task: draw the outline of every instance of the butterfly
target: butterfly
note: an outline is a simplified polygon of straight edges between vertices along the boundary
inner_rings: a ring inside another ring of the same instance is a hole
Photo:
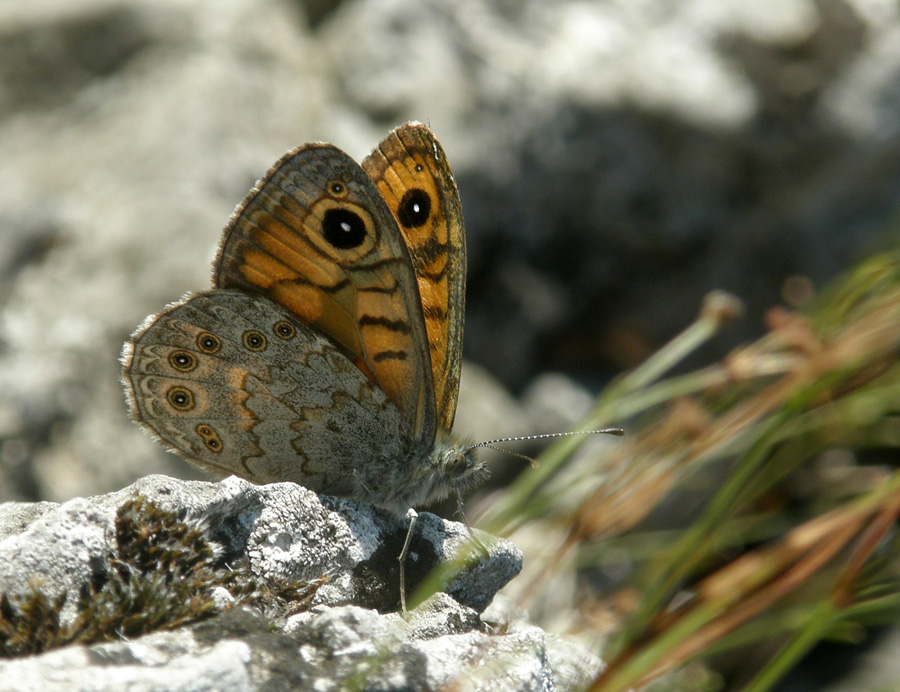
[[[479,483],[488,473],[470,446],[451,436],[459,388],[466,260],[464,228],[457,188],[442,148],[426,125],[410,122],[392,131],[360,165],[333,145],[318,143],[305,144],[280,158],[238,206],[224,230],[213,268],[213,289],[187,295],[144,321],[122,349],[123,381],[132,417],[165,445],[199,467],[261,483],[292,481],[322,493],[353,498],[396,510],[417,506]]]

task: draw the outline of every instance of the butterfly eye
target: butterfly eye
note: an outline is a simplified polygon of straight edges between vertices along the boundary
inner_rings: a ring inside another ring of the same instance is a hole
[[[221,340],[216,336],[208,332],[203,332],[198,335],[196,342],[199,348],[204,352],[210,354],[218,352],[221,347]]]
[[[323,233],[326,241],[336,248],[343,250],[352,249],[361,245],[366,237],[366,226],[362,218],[354,212],[345,208],[331,208],[326,211],[322,223]]]
[[[295,326],[288,322],[283,320],[276,323],[273,327],[274,333],[279,337],[286,340],[293,338],[296,332]]]
[[[464,453],[457,451],[448,459],[446,469],[449,476],[460,476],[466,471],[469,465],[468,461]]]
[[[413,228],[422,226],[427,222],[431,214],[431,200],[429,196],[425,191],[415,188],[407,191],[402,198],[397,213],[398,218],[402,225],[407,228]]]
[[[167,393],[166,397],[170,404],[176,409],[180,411],[186,411],[194,408],[194,398],[193,394],[188,388],[177,386],[170,389]]]
[[[182,372],[190,372],[196,368],[198,363],[196,357],[191,353],[184,351],[173,351],[169,356],[169,364],[175,369]]]
[[[266,337],[261,333],[254,330],[243,333],[243,344],[248,350],[256,352],[263,351],[267,345]]]
[[[223,447],[221,439],[213,428],[206,424],[199,424],[196,429],[197,432],[203,440],[205,445],[209,451],[216,453],[220,453]]]

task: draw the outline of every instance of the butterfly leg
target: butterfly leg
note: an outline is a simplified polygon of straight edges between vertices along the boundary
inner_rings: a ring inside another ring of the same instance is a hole
[[[405,541],[399,557],[399,571],[400,593],[402,612],[405,617],[408,613],[407,609],[405,577],[405,564],[418,516],[417,512],[410,507],[406,515],[409,520],[409,527]]]
[[[456,513],[461,519],[467,531],[471,543],[476,549],[480,551],[485,558],[489,557],[489,552],[487,547],[475,534],[464,512],[462,493],[457,493],[457,506]]]
[[[353,471],[354,476],[362,489],[366,495],[370,496],[374,495],[374,491],[372,489],[365,481],[362,476],[356,468]]]

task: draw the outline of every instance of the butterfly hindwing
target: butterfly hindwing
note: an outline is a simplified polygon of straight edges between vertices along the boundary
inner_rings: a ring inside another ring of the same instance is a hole
[[[198,466],[226,474],[233,473],[255,482],[291,481],[334,494],[367,498],[389,504],[402,486],[391,473],[392,465],[407,457],[413,442],[399,435],[384,435],[385,429],[396,430],[401,424],[400,413],[386,395],[332,342],[266,298],[236,291],[217,289],[189,296],[148,320],[133,336],[124,356],[124,377],[133,417],[169,447],[174,448]]]

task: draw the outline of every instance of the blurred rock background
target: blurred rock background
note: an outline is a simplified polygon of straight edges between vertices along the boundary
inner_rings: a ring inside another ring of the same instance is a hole
[[[708,290],[727,289],[746,301],[749,314],[709,351],[710,358],[763,331],[761,313],[775,303],[801,304],[831,277],[888,240],[900,201],[900,10],[893,0],[561,0],[5,0],[0,6],[0,500],[61,499],[114,490],[149,472],[202,476],[157,446],[128,420],[118,377],[120,345],[142,319],[188,291],[205,288],[221,227],[252,184],[283,151],[308,140],[328,140],[360,159],[393,127],[410,118],[428,122],[444,145],[458,180],[468,229],[469,267],[465,379],[457,427],[479,439],[556,429],[579,417],[604,379],[637,363],[690,322]]]

